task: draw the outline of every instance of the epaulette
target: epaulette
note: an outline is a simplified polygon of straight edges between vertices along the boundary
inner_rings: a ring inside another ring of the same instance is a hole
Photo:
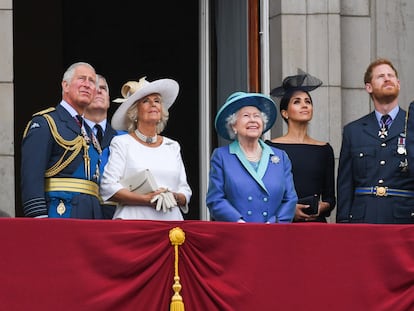
[[[52,111],[56,110],[56,108],[55,107],[52,107],[45,109],[32,115],[34,118],[34,116],[46,114]]]

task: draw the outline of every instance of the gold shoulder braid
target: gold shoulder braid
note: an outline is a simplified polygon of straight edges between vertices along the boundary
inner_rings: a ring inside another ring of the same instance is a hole
[[[79,153],[83,146],[84,152],[85,170],[86,176],[90,176],[90,159],[88,154],[88,150],[89,146],[85,140],[82,136],[78,136],[74,139],[70,141],[66,140],[59,134],[55,123],[52,117],[47,114],[42,115],[47,121],[51,130],[53,136],[57,144],[62,147],[65,151],[59,160],[51,167],[45,172],[45,177],[50,177],[55,175],[61,171],[68,166]],[[72,152],[70,156],[65,160],[64,159],[65,155],[70,151]]]
[[[36,116],[46,114],[55,110],[57,109],[54,107],[50,107],[48,108],[43,110],[36,113],[32,115],[33,117]]]
[[[88,151],[89,147],[84,137],[78,136],[74,139],[70,141],[66,140],[60,135],[58,131],[54,120],[48,113],[55,110],[57,108],[51,107],[41,111],[32,115],[35,116],[42,115],[47,121],[53,137],[57,144],[62,147],[65,151],[59,160],[51,167],[45,172],[45,177],[51,177],[57,174],[67,167],[79,153],[83,146],[84,152],[85,171],[85,175],[90,181],[90,159]],[[23,138],[26,137],[28,131],[32,121],[29,121],[24,131]],[[64,161],[64,158],[68,152],[72,152],[70,156]]]
[[[89,176],[89,172],[90,159],[88,153],[88,149],[89,147],[84,138],[80,136],[78,136],[74,139],[70,141],[66,140],[59,134],[55,123],[52,117],[47,114],[43,114],[48,123],[53,137],[58,145],[62,147],[65,151],[59,160],[51,167],[45,172],[45,177],[49,177],[53,176],[57,174],[69,165],[78,154],[83,146],[84,150],[85,171],[88,170],[88,174],[85,176]],[[69,157],[65,161],[64,158],[68,152],[72,152]]]
[[[48,108],[33,114],[32,117],[45,114],[53,111],[57,109],[55,107],[51,107],[49,108]],[[23,138],[25,138],[29,129],[30,124],[31,126],[32,121],[30,120],[27,124],[24,131],[23,136]]]

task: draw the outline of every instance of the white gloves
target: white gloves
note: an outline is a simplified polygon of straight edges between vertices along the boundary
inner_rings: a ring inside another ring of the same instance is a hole
[[[157,202],[156,205],[156,209],[157,211],[161,211],[161,210],[165,213],[170,209],[175,206],[177,206],[177,203],[174,197],[173,193],[168,190],[167,191],[160,193],[156,195],[152,198],[151,203]]]

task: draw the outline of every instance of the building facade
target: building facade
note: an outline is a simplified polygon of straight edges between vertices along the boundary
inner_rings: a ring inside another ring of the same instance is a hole
[[[315,105],[315,114],[310,127],[311,135],[317,139],[327,141],[333,146],[337,160],[339,156],[342,129],[344,125],[372,110],[372,105],[364,87],[363,78],[364,72],[368,64],[377,57],[389,58],[397,68],[401,82],[400,106],[405,109],[414,98],[411,86],[410,72],[414,71],[414,60],[411,56],[414,49],[414,41],[408,39],[414,37],[414,2],[407,0],[388,1],[384,0],[262,0],[256,2],[260,12],[260,31],[261,91],[267,94],[272,87],[280,84],[284,76],[296,74],[299,69],[309,72],[323,81],[323,86],[312,93]],[[16,33],[14,5],[18,1],[0,0],[0,142],[0,190],[1,208],[12,215],[16,215],[19,178],[16,174],[16,167],[20,165],[15,153],[20,147],[21,124],[29,120],[17,122],[20,109],[26,109],[15,104],[14,93],[16,89],[15,81],[14,38]],[[212,118],[214,111],[212,103],[211,89],[217,89],[217,72],[226,71],[225,64],[219,64],[213,73],[210,67],[213,49],[211,37],[221,35],[210,31],[210,23],[218,23],[220,12],[219,1],[198,0],[199,37],[198,102],[198,154],[194,167],[199,167],[198,182],[192,183],[199,193],[198,205],[200,210],[196,217],[208,219],[203,197],[206,193],[208,168],[208,162],[212,148],[217,144]],[[278,122],[269,134],[273,137],[282,134],[286,129],[282,122]],[[248,72],[242,69],[238,74],[244,76],[243,81],[247,79]],[[240,1],[229,1],[228,5],[240,5]],[[112,90],[112,96],[118,95],[118,90]],[[248,5],[255,2],[246,0],[244,4]],[[238,12],[245,12],[242,6]],[[173,13],[179,15],[182,11]],[[59,82],[59,76],[54,79]]]

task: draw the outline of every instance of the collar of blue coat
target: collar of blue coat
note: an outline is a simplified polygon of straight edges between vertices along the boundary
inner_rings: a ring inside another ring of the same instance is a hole
[[[262,179],[265,174],[270,160],[270,156],[275,154],[269,146],[262,141],[264,140],[259,139],[259,143],[262,149],[262,153],[258,168],[255,170],[252,165],[245,156],[243,151],[242,151],[238,140],[234,140],[229,146],[229,152],[236,155],[242,164],[257,183],[269,194],[267,189]]]

